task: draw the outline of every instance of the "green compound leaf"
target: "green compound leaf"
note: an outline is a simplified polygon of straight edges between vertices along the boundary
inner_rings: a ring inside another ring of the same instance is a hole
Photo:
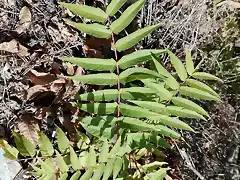
[[[220,101],[220,99],[218,97],[214,96],[211,94],[205,91],[200,90],[195,88],[185,86],[181,86],[183,87],[180,87],[180,94],[193,98],[199,99],[202,100],[209,100]]]
[[[77,65],[83,68],[85,68],[89,70],[102,71],[113,71],[115,69],[116,63],[113,59],[107,59],[89,58],[81,58],[69,57],[65,57],[61,59],[64,61],[67,61]]]
[[[118,64],[121,69],[125,69],[131,66],[137,65],[139,63],[146,62],[150,60],[151,60],[151,53],[152,53],[156,56],[158,56],[167,52],[166,50],[148,49],[144,49],[146,50],[139,50],[132,53],[128,55],[123,56],[118,62]]]
[[[201,107],[195,103],[187,99],[180,97],[173,97],[172,100],[173,104],[180,107],[183,107],[190,110],[194,111],[198,113],[206,116],[209,117],[208,113]]]
[[[159,63],[156,56],[154,55],[156,54],[152,54],[152,59],[159,74],[160,74],[166,77],[166,79],[164,81],[171,89],[176,90],[179,88],[179,84],[173,76]]]
[[[214,80],[218,81],[223,82],[221,79],[211,74],[203,72],[196,72],[192,74],[192,78],[193,77],[197,79],[206,80]]]
[[[40,151],[42,156],[52,156],[54,152],[54,149],[52,144],[47,136],[42,132],[39,133],[39,138],[38,142],[39,148]]]
[[[200,90],[206,91],[220,99],[220,97],[214,90],[204,83],[201,82],[193,79],[188,79],[187,81],[186,79],[186,84],[191,87],[196,88]]]
[[[139,0],[133,4],[126,9],[121,16],[110,25],[110,29],[116,34],[118,34],[130,24],[137,14],[141,9],[144,3],[144,0]]]
[[[62,173],[63,173],[67,172],[69,168],[68,167],[66,163],[60,153],[56,150],[55,150],[57,158],[57,163],[59,168]]]
[[[154,30],[158,28],[160,25],[161,24],[156,24],[158,25],[155,25],[143,28],[134,32],[123,38],[122,38],[116,42],[116,49],[120,52],[130,48],[137,44],[137,43],[145,37]]]
[[[112,73],[99,73],[97,74],[81,75],[72,76],[68,76],[67,78],[77,81],[87,84],[102,85],[113,85],[117,84],[118,76],[116,74]]]
[[[179,77],[182,81],[185,81],[187,77],[187,73],[183,64],[179,58],[170,51],[168,49],[168,53],[170,57],[170,60],[177,73]]]
[[[99,8],[95,8],[90,6],[77,4],[68,3],[60,2],[60,5],[64,7],[69,9],[69,10],[75,14],[79,15],[80,16],[94,21],[101,22],[105,23],[107,20],[108,15],[102,10]]]
[[[100,115],[113,114],[115,114],[116,113],[118,104],[116,103],[94,103],[82,104],[78,103],[77,106],[82,110],[86,112]]]
[[[101,25],[96,23],[90,24],[80,23],[76,23],[72,21],[65,19],[63,20],[69,25],[77,29],[82,32],[86,33],[90,35],[98,38],[102,38],[109,39],[111,36],[111,32],[107,29],[106,28],[104,25]]]
[[[61,128],[57,127],[57,137],[58,147],[61,153],[66,153],[67,150],[69,146],[69,141],[67,137],[64,132],[63,132]]]
[[[181,108],[183,107],[171,106],[167,106],[166,108],[166,112],[170,115],[171,115],[187,118],[197,118],[201,119],[206,120],[203,116],[194,111],[187,109]]]
[[[109,15],[110,16],[114,16],[114,14],[128,1],[126,0],[112,0],[111,2],[107,7],[106,11]]]
[[[189,50],[187,48],[186,53],[186,59],[185,57],[186,65],[186,69],[189,75],[191,76],[195,70],[194,67],[194,63],[193,63],[191,54]]]
[[[144,79],[149,78],[156,77],[163,78],[163,76],[154,71],[150,70],[146,68],[136,67],[138,68],[130,68],[122,72],[119,76],[120,82],[122,83],[126,83],[131,81],[128,79],[132,79],[128,77],[132,75],[136,75],[136,80],[141,80],[141,76],[139,75],[143,74],[148,76]]]

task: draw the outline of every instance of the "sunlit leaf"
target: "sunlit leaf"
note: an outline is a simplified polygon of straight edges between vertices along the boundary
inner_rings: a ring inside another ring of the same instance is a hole
[[[101,149],[101,151],[99,156],[99,160],[100,164],[102,162],[107,162],[108,158],[108,154],[109,148],[108,141],[104,141],[104,143]]]
[[[59,180],[66,180],[68,176],[68,173],[66,173],[62,174],[59,178]]]
[[[118,64],[121,69],[125,69],[131,66],[136,65],[139,63],[146,62],[150,60],[151,60],[151,53],[152,53],[156,56],[158,56],[167,52],[166,50],[159,49],[146,49],[144,50],[139,50],[127,55],[123,56],[118,62]]]
[[[73,148],[70,146],[69,145],[70,155],[70,161],[73,169],[75,170],[79,170],[81,168],[81,164],[80,163],[77,155]]]
[[[53,161],[51,160],[53,159],[47,159],[44,161],[43,161],[38,157],[36,157],[38,160],[40,164],[43,171],[47,174],[51,174],[51,175],[55,173],[55,166]]]
[[[148,119],[153,120],[156,122],[161,123],[161,124],[170,126],[175,128],[179,128],[180,129],[193,131],[191,127],[189,125],[175,117],[171,117],[163,115],[161,115],[157,116],[147,117]]]
[[[156,54],[152,54],[152,59],[159,74],[160,74],[166,77],[164,81],[166,82],[166,83],[171,89],[176,90],[179,88],[179,84],[173,76],[159,63],[156,56],[154,55]]]
[[[144,3],[144,0],[139,0],[133,4],[126,9],[118,19],[113,22],[110,26],[110,29],[116,34],[118,34],[130,24],[142,7]]]
[[[100,180],[102,176],[104,171],[105,171],[105,164],[104,163],[100,163],[96,171],[91,179],[92,180]]]
[[[173,97],[172,100],[173,104],[177,105],[175,106],[183,107],[187,109],[188,109],[192,110],[201,114],[209,117],[208,113],[201,107],[195,103],[187,99],[180,97]]]
[[[1,144],[0,142],[1,147],[4,151],[4,152],[3,156],[11,160],[16,160],[18,159],[18,155],[19,151],[14,147],[9,145],[7,141],[4,140],[0,140]]]
[[[186,82],[188,86],[199,89],[200,90],[206,91],[220,99],[220,96],[210,87],[204,83],[201,82],[193,79],[187,79]]]
[[[54,149],[52,144],[47,136],[42,132],[39,133],[39,138],[38,142],[39,148],[40,151],[42,156],[52,156],[54,152]]]
[[[162,114],[166,114],[166,106],[162,104],[156,102],[148,101],[142,101],[133,100],[129,101],[143,108],[145,108],[154,112]]]
[[[14,136],[14,141],[16,145],[19,152],[24,156],[29,156],[33,157],[34,156],[36,152],[35,151],[35,145],[33,144],[22,135],[18,134],[20,133],[12,132]]]
[[[44,171],[38,167],[30,163],[29,163],[32,168],[35,172],[30,172],[37,176],[40,176],[44,174]]]
[[[183,87],[180,87],[180,94],[194,98],[202,100],[209,100],[220,101],[220,99],[205,91],[200,90],[195,88],[185,86],[181,86]]]
[[[112,73],[100,73],[96,74],[82,75],[68,76],[67,78],[77,81],[87,84],[102,85],[113,85],[117,84],[118,76],[116,74]]]
[[[92,36],[99,38],[104,38],[109,39],[111,36],[111,32],[107,29],[106,28],[104,25],[101,25],[96,23],[90,24],[80,23],[76,23],[72,21],[65,19],[63,20],[69,25],[77,29],[82,32],[86,33]]]
[[[69,141],[67,137],[64,132],[63,132],[61,128],[57,127],[57,137],[58,147],[61,153],[66,153],[67,150],[69,146]]]
[[[192,78],[193,77],[197,79],[208,80],[214,80],[218,81],[223,82],[221,79],[211,74],[204,72],[196,72],[192,74]]]
[[[61,156],[57,150],[55,151],[56,153],[57,159],[57,163],[59,168],[62,173],[67,172],[69,168],[68,167],[62,156]]]
[[[90,180],[91,177],[93,173],[94,169],[95,168],[92,167],[88,168],[88,170],[82,175],[84,176],[80,176],[82,177],[78,180]]]
[[[81,174],[81,173],[82,172],[78,171],[74,173],[70,179],[71,180],[78,180]]]
[[[78,103],[77,105],[80,109],[89,113],[97,114],[100,115],[111,114],[115,114],[117,110],[117,105],[118,107],[117,103],[92,103],[82,104]]]
[[[189,75],[191,76],[193,74],[194,70],[194,63],[193,63],[191,54],[189,50],[187,48],[186,53],[186,59],[185,57],[186,63],[186,69]]]
[[[185,68],[183,64],[179,58],[170,51],[168,51],[169,57],[170,55],[170,60],[177,73],[179,77],[182,81],[185,81],[187,77],[187,73]]]
[[[67,8],[75,14],[80,15],[80,16],[94,21],[103,22],[103,23],[107,21],[107,19],[108,15],[102,10],[100,8],[96,8],[89,6],[85,5],[75,4],[61,2],[60,5],[66,8]]]
[[[109,159],[106,165],[105,170],[103,175],[103,179],[101,180],[108,180],[111,175],[113,171],[113,168],[115,159]]]
[[[121,122],[120,128],[121,127],[125,129],[135,130],[144,131],[158,131],[158,129],[156,129],[155,125],[151,124],[149,124],[145,122],[142,120],[134,118],[124,117],[122,121]]]
[[[134,46],[135,45],[141,40],[154,30],[158,28],[160,25],[161,24],[156,24],[158,25],[155,25],[143,28],[136,31],[123,38],[122,38],[116,42],[116,49],[120,52],[124,50],[128,49]]]
[[[152,162],[148,164],[146,164],[141,167],[145,173],[148,172],[152,172],[158,168],[162,166],[168,164],[165,162],[161,162],[155,161],[153,162]]]
[[[145,117],[154,116],[158,116],[158,114],[142,108],[141,107],[129,105],[121,103],[120,106],[120,111],[122,115],[133,117]]]
[[[201,115],[194,111],[187,109],[182,108],[184,107],[171,106],[167,106],[166,108],[166,112],[170,115],[179,116],[177,117],[192,118],[197,118],[205,120],[205,118]]]
[[[121,158],[117,158],[114,163],[113,170],[113,179],[116,179],[118,175],[122,168],[123,163],[123,159]]]
[[[88,159],[88,166],[90,167],[94,167],[96,164],[96,154],[93,146],[90,146],[89,154]]]
[[[118,94],[121,93],[116,89],[106,89],[104,90],[100,90],[96,91],[83,94],[81,94],[79,99],[82,101],[107,101],[116,100],[118,98]]]
[[[111,2],[107,7],[106,11],[109,15],[110,16],[114,16],[115,13],[124,5],[127,0],[112,0]]]
[[[148,75],[147,78],[156,77],[162,78],[162,75],[161,75],[154,71],[150,70],[146,68],[136,67],[138,68],[130,68],[124,71],[119,75],[119,78],[122,84],[123,83],[129,82],[128,77],[131,75],[137,75],[135,76],[140,77],[139,75],[143,74]],[[141,80],[141,78],[140,78],[137,80]]]
[[[61,59],[64,61],[67,61],[77,65],[83,68],[85,68],[89,70],[102,71],[113,71],[115,69],[116,63],[113,59],[107,59],[89,58],[81,58],[69,57],[65,57]]]

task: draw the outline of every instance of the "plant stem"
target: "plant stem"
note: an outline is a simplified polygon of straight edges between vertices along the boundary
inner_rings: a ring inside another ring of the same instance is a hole
[[[114,52],[115,54],[116,68],[117,75],[119,76],[120,72],[119,68],[118,59],[117,51],[115,45],[115,39],[114,34],[112,31],[111,35],[113,46]],[[121,97],[120,93],[121,87],[120,80],[118,77],[117,84],[118,93],[117,104],[118,104],[117,109],[117,117],[120,117],[120,111]],[[119,125],[119,121],[117,121],[115,125],[115,129],[114,136],[115,141],[117,141],[118,137],[119,127],[120,123]],[[108,22],[110,26],[111,22],[109,15],[108,17]]]

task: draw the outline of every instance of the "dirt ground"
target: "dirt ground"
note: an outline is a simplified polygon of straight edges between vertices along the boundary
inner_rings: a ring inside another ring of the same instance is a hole
[[[54,120],[64,123],[66,116],[69,112],[67,107],[66,99],[73,97],[75,93],[80,89],[86,92],[87,88],[78,84],[71,86],[66,82],[61,79],[61,75],[71,75],[74,68],[69,64],[63,64],[60,60],[60,56],[72,55],[81,57],[86,53],[98,55],[98,48],[91,44],[87,47],[83,45],[83,36],[75,30],[69,27],[63,22],[62,17],[68,17],[74,19],[78,18],[60,8],[57,0],[0,0],[0,112],[0,136],[4,137],[8,137],[11,129],[21,129],[21,125],[28,121],[34,120],[39,121],[43,120],[47,121],[47,132],[51,134],[51,126]],[[168,160],[176,172],[178,179],[193,180],[201,179],[212,180],[240,180],[240,112],[239,108],[240,104],[240,96],[233,91],[229,91],[224,84],[216,88],[220,93],[222,98],[222,102],[218,104],[203,104],[204,108],[210,112],[211,117],[207,122],[199,121],[188,121],[197,133],[181,132],[186,141],[178,144],[175,152],[169,153]],[[191,18],[185,24],[184,28],[178,27],[175,23],[184,16],[184,12],[188,9],[193,1],[186,6],[186,1],[163,0],[161,1],[147,1],[146,9],[142,12],[141,21],[146,25],[162,19],[167,20],[171,19],[165,26],[142,43],[142,47],[160,48],[167,47],[173,49],[181,56],[184,48],[189,47],[194,50],[198,50],[204,42],[204,36],[216,27],[210,26],[212,29],[207,30],[203,27],[206,22],[194,21],[194,14],[200,15],[197,11],[192,13]],[[199,36],[194,33],[190,33],[191,29],[199,26]],[[208,1],[201,1],[207,9],[209,5]],[[64,2],[78,2],[78,0],[67,0]],[[71,125],[65,128],[71,131]],[[91,0],[87,2],[91,5]],[[202,7],[200,3],[196,5]],[[173,41],[173,39],[178,39],[178,41]],[[181,7],[182,11],[178,12]]]

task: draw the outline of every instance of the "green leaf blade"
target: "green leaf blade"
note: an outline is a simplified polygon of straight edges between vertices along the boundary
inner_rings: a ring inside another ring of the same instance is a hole
[[[116,63],[113,59],[107,59],[89,58],[81,58],[69,57],[65,57],[61,59],[64,61],[67,61],[77,65],[83,68],[85,68],[89,70],[102,71],[113,71],[115,69]]]
[[[206,91],[220,99],[220,96],[210,87],[204,83],[201,82],[193,79],[188,79],[187,81],[186,79],[186,84],[191,87],[196,88],[203,91]]]
[[[63,132],[61,128],[57,127],[57,137],[58,147],[61,153],[66,153],[66,152],[68,149],[69,145],[69,141],[67,137],[64,132]]]
[[[170,60],[177,73],[179,77],[182,81],[185,81],[187,77],[187,73],[185,68],[183,64],[179,58],[170,51],[168,49],[168,53],[170,57]]]
[[[85,18],[95,21],[105,23],[107,20],[108,15],[102,10],[99,8],[95,8],[90,6],[77,4],[67,3],[61,2],[60,4],[61,6],[69,9],[73,13]]]
[[[130,24],[137,14],[141,9],[144,3],[144,0],[139,0],[133,4],[126,9],[118,19],[113,22],[110,26],[110,29],[116,34],[118,34]]]
[[[106,28],[104,25],[101,25],[96,23],[90,24],[80,23],[76,23],[72,21],[65,19],[63,20],[69,25],[77,29],[82,32],[86,33],[90,35],[98,38],[102,38],[109,39],[111,36],[111,32],[107,29]]]
[[[181,86],[183,87],[180,87],[180,94],[193,98],[199,99],[202,100],[207,100],[220,101],[220,99],[215,96],[214,96],[209,93],[195,88],[185,86]]]
[[[117,84],[118,76],[116,74],[112,73],[101,73],[97,74],[82,75],[68,76],[67,78],[77,81],[87,84],[100,85],[113,85]]]
[[[177,106],[186,108],[187,109],[195,111],[199,113],[208,117],[209,117],[208,113],[201,107],[195,103],[187,99],[180,97],[173,97],[172,100],[173,104]]]
[[[105,90],[100,90],[96,91],[83,94],[82,93],[79,97],[79,99],[82,101],[109,101],[116,100],[118,98],[118,94],[121,93],[116,89],[107,89]]]
[[[76,153],[72,147],[70,146],[69,145],[70,153],[70,161],[73,169],[77,171],[78,170],[81,168],[81,163],[80,165],[79,159]]]
[[[221,79],[211,74],[204,72],[196,72],[192,74],[192,78],[193,77],[197,79],[206,80],[213,80],[223,82]]]
[[[74,173],[70,179],[71,180],[78,180],[81,174],[81,173],[82,172],[78,171]]]
[[[39,138],[38,142],[39,148],[40,151],[42,156],[52,156],[54,152],[54,148],[53,148],[52,144],[47,136],[42,132],[39,133]]]
[[[187,48],[186,53],[186,59],[185,57],[186,63],[186,69],[189,75],[191,76],[195,70],[194,67],[194,63],[193,63],[191,54],[189,50]]]
[[[99,156],[99,161],[100,163],[105,162],[103,163],[107,162],[108,158],[109,147],[108,142],[109,141],[104,141],[104,143]]]
[[[143,28],[136,31],[123,38],[122,38],[116,42],[116,46],[115,44],[117,51],[119,51],[120,52],[130,48],[137,44],[140,41],[150,33],[156,29],[160,26],[160,24],[156,24],[158,25],[155,25]]]
[[[104,172],[105,164],[104,163],[100,163],[100,164],[97,169],[92,178],[90,179],[93,180],[100,180]]]
[[[55,152],[56,152],[58,166],[61,172],[63,173],[67,172],[69,168],[63,158],[60,153],[56,150]]]
[[[112,0],[111,2],[107,7],[106,11],[109,15],[110,16],[114,16],[115,13],[125,4],[127,0]]]
[[[113,179],[116,179],[118,175],[122,168],[123,164],[123,159],[121,158],[117,158],[114,163],[113,170]]]
[[[106,165],[106,167],[103,175],[103,179],[101,180],[108,180],[108,179],[111,175],[113,171],[114,161],[116,159],[109,159]]]
[[[82,110],[86,112],[100,115],[113,114],[115,114],[116,113],[118,104],[116,103],[92,103],[82,104],[78,103],[77,106]]]
[[[118,62],[119,66],[121,69],[125,69],[131,66],[137,65],[139,63],[146,62],[150,60],[151,60],[151,53],[152,53],[156,56],[158,56],[167,52],[166,50],[159,49],[146,49],[144,50],[139,50],[127,55],[123,56]]]

